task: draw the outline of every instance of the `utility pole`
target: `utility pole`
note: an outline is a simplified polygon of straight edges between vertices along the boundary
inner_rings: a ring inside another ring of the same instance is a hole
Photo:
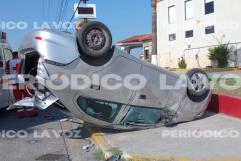
[[[85,4],[86,4],[88,0],[80,0]]]
[[[158,63],[157,58],[157,0],[151,0],[152,12],[152,64],[157,65],[157,61]]]
[[[88,19],[86,18],[84,18],[84,23],[88,23]],[[83,1],[84,4],[87,4],[87,1],[90,1],[88,0],[80,0]]]

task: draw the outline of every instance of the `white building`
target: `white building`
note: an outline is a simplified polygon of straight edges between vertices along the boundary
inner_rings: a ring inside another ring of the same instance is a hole
[[[218,41],[222,43],[227,43],[229,42],[233,52],[229,66],[241,66],[240,59],[241,51],[241,0],[159,0],[157,7],[158,41],[158,64],[163,67],[178,67],[178,60],[182,57],[184,57],[189,68],[196,67],[204,67],[211,66],[212,62],[208,58],[208,49],[219,44]]]

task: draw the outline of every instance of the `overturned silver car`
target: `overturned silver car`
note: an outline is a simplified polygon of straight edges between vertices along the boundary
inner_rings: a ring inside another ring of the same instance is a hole
[[[82,120],[89,124],[101,127],[117,129],[128,129],[151,128],[159,126],[175,124],[175,123],[189,121],[200,118],[205,111],[210,100],[211,92],[208,79],[206,73],[199,69],[194,69],[181,76],[146,62],[140,60],[112,46],[112,39],[109,29],[103,24],[99,22],[89,22],[82,27],[74,37],[68,33],[50,30],[40,30],[29,33],[24,39],[19,50],[23,57],[24,61],[21,74],[25,74],[25,79],[31,83],[35,91],[34,97],[26,99],[16,103],[17,106],[27,102],[40,108],[44,109],[59,101],[71,112],[73,116]]]

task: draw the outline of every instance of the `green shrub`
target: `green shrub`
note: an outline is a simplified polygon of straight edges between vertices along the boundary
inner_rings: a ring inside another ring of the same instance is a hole
[[[106,160],[104,156],[104,154],[102,150],[100,149],[96,149],[94,153],[95,159],[99,161],[103,161]]]
[[[212,48],[209,49],[209,53],[208,55],[210,60],[215,61],[217,61],[218,65],[218,67],[222,68],[223,67],[227,67],[228,63],[228,61],[230,50],[228,48],[228,44],[224,45],[226,44],[220,44],[219,46]]]
[[[186,61],[185,61],[184,57],[181,57],[181,58],[178,63],[179,68],[184,69],[188,68],[187,67]]]

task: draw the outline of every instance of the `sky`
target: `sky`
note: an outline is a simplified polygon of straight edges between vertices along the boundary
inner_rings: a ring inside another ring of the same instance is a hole
[[[61,15],[57,12],[60,8],[61,0],[1,0],[0,5],[0,30],[8,32],[8,40],[11,46],[14,50],[18,49],[19,45],[25,34],[32,30],[34,26],[39,27],[45,26],[46,22],[51,22],[47,24],[53,24],[57,23],[56,19],[56,15]],[[95,3],[97,6],[97,20],[102,22],[106,24],[110,29],[112,33],[114,43],[115,43],[123,39],[136,34],[142,34],[151,33],[151,7],[150,0],[89,0],[89,3]],[[78,0],[68,0],[68,5],[66,9],[65,13],[63,17],[63,21],[69,21],[74,11],[73,7],[75,3],[78,3]],[[69,31],[74,33],[74,30],[70,30]],[[24,29],[19,29],[18,25],[19,27]]]

